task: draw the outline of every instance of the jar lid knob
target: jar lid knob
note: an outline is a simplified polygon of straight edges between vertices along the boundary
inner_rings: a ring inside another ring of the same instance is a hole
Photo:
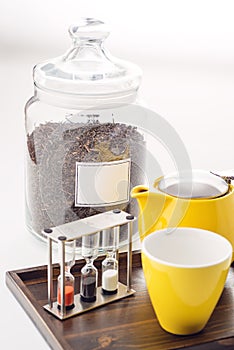
[[[92,18],[81,18],[78,22],[78,23],[69,27],[69,33],[72,39],[75,44],[78,42],[85,41],[91,42],[96,41],[102,41],[108,37],[109,33],[109,31],[105,23],[99,20]]]

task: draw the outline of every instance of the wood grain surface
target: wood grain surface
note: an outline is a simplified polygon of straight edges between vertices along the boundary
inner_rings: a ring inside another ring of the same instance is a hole
[[[96,350],[109,349],[124,350],[131,349],[154,350],[176,349],[199,350],[229,350],[234,349],[234,268],[231,267],[223,293],[215,310],[204,330],[198,334],[191,336],[178,336],[170,334],[161,329],[159,325],[150,302],[141,265],[140,252],[133,254],[133,287],[137,292],[132,296],[112,303],[81,315],[62,321],[57,319],[41,307],[47,303],[47,266],[6,272],[6,283],[16,298],[31,318],[52,349],[57,350]],[[120,281],[125,284],[126,278],[126,254],[122,253],[120,257]],[[76,289],[79,293],[79,281],[80,271],[84,264],[83,259],[76,263],[72,271],[76,278]],[[59,271],[57,264],[54,269],[54,286],[56,291],[56,282]],[[95,264],[100,270],[102,260],[100,257]]]

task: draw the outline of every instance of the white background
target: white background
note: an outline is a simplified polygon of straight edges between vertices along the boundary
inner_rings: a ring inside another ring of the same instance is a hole
[[[121,0],[116,1],[66,0],[18,0],[6,1],[0,0],[0,82],[1,110],[0,128],[1,156],[1,179],[0,183],[1,223],[0,266],[1,271],[0,306],[1,313],[0,324],[0,349],[48,349],[48,346],[32,323],[5,286],[4,277],[5,271],[25,267],[46,264],[46,253],[44,245],[26,232],[24,226],[24,104],[34,91],[31,74],[34,64],[46,59],[62,54],[71,44],[66,30],[71,23],[75,23],[77,18],[86,16],[99,18],[107,22],[111,29],[111,35],[107,41],[107,45],[112,54],[137,63],[143,70],[143,81],[140,93],[149,107],[168,120],[181,137],[189,153],[193,167],[211,170],[222,170],[234,168],[233,161],[234,69],[234,1],[184,0],[141,1]]]

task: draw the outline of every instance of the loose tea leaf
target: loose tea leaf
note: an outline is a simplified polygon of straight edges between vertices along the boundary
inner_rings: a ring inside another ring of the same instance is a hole
[[[55,226],[96,214],[108,210],[119,208],[130,212],[135,215],[137,211],[135,202],[131,202],[126,204],[102,207],[75,207],[75,186],[76,162],[109,162],[131,158],[131,164],[130,175],[131,187],[139,184],[144,181],[144,142],[143,137],[135,127],[121,123],[88,124],[67,122],[63,123],[57,123],[49,122],[37,126],[32,133],[27,135],[28,158],[27,159],[27,190],[26,199],[32,228],[36,233],[40,234],[43,229]]]

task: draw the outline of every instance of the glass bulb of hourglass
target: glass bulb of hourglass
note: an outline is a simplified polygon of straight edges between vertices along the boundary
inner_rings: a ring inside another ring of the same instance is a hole
[[[67,310],[72,309],[74,306],[74,284],[75,280],[73,275],[70,272],[70,268],[68,273],[68,270],[65,270],[65,306]],[[57,295],[57,299],[58,307],[60,310],[61,304],[61,287],[62,289],[61,282],[61,275],[59,275],[58,280]]]
[[[86,259],[86,265],[82,268],[81,273],[81,288],[80,293],[82,302],[83,301],[90,302],[94,302],[96,299],[96,291],[97,285],[98,271],[94,265],[93,264],[93,260],[91,259]]]
[[[65,270],[69,270],[70,273],[70,269],[74,266],[75,262],[75,255],[76,241],[74,240],[75,241],[67,242],[65,244]],[[59,264],[61,261],[61,250],[59,246],[58,248],[58,252]]]
[[[117,293],[118,289],[118,262],[115,257],[115,252],[111,251],[113,252],[108,252],[106,258],[103,260],[102,265],[102,290],[104,294],[113,294]]]

